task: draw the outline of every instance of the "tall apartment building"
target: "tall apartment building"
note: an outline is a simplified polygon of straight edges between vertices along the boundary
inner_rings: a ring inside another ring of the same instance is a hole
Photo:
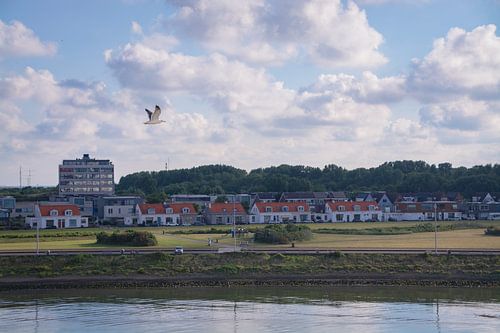
[[[64,196],[85,195],[107,196],[114,194],[114,165],[108,160],[99,160],[89,157],[89,154],[84,154],[81,159],[69,160],[63,160],[63,163],[59,165],[59,194]]]

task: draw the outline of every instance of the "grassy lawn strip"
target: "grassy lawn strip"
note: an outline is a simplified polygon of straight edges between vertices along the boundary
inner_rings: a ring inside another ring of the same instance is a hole
[[[329,254],[301,255],[238,253],[216,254],[191,254],[177,255],[162,253],[156,253],[144,255],[122,255],[112,256],[83,254],[72,256],[46,256],[0,257],[0,277],[53,277],[76,276],[117,276],[143,274],[160,277],[191,276],[210,275],[219,276],[246,277],[252,275],[282,275],[295,276],[303,274],[308,275],[322,275],[330,273],[376,273],[457,274],[464,274],[500,278],[500,256],[464,256],[452,255],[446,256],[422,255],[344,254],[340,252],[333,252]]]
[[[420,224],[405,226],[394,226],[382,228],[378,227],[361,229],[359,228],[351,229],[341,228],[343,229],[333,228],[320,228],[313,230],[314,233],[323,234],[335,234],[358,235],[390,235],[407,234],[423,232],[433,232],[436,226],[432,223],[420,223]],[[437,224],[437,230],[441,232],[445,231],[470,229],[485,228],[482,224],[467,222],[457,222],[453,223],[443,223]]]

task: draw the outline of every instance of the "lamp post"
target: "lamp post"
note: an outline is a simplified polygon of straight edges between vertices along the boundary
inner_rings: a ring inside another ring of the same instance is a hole
[[[36,219],[37,228],[36,231],[36,251],[37,257],[39,254],[39,229],[40,219],[38,216]],[[35,213],[37,208],[38,209],[39,209],[38,202],[37,205],[35,207]]]
[[[434,203],[434,210],[435,214],[434,215],[435,219],[434,219],[435,221],[435,225],[434,223],[435,229],[435,253],[437,256],[437,203]]]
[[[236,209],[235,203],[236,199],[236,195],[233,195],[233,228],[234,246],[234,252],[236,252],[236,229],[235,225]]]

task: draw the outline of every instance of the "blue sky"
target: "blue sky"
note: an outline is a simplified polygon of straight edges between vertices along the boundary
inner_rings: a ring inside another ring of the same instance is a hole
[[[225,163],[246,169],[285,163],[321,166],[332,163],[349,168],[374,166],[389,160],[414,159],[470,166],[483,163],[498,163],[500,155],[500,43],[498,28],[500,21],[500,3],[496,0],[363,0],[355,1],[325,0],[225,1],[221,0],[153,1],[130,0],[112,1],[11,1],[0,1],[0,121],[4,129],[0,135],[0,184],[15,185],[19,165],[33,170],[33,184],[56,184],[57,164],[63,159],[77,157],[84,153],[115,161],[117,178],[133,171],[162,169],[167,158],[174,169],[210,163]],[[164,125],[144,126],[144,107],[153,108],[156,103],[162,106]]]

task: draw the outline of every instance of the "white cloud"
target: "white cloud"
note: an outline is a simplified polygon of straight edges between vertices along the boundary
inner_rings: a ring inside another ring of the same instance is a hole
[[[57,49],[56,44],[52,42],[42,42],[31,29],[27,28],[24,24],[18,21],[12,21],[10,25],[5,23],[0,19],[0,59],[11,57],[30,56],[46,56],[55,54]]]
[[[379,78],[374,74],[370,72],[364,72],[359,80],[354,75],[340,74],[322,74],[315,83],[306,89],[310,92],[317,92],[328,91],[347,95],[358,101],[373,104],[380,104],[398,101],[402,99],[406,96],[405,86],[406,82],[406,78],[402,76],[396,77],[391,77]]]
[[[135,44],[128,44],[117,52],[109,51],[106,55],[106,62],[120,82],[125,87],[145,91],[151,90],[163,93],[182,93],[197,97],[209,102],[219,111],[234,113],[250,118],[267,117],[286,108],[293,97],[293,91],[285,89],[282,83],[274,80],[262,69],[255,69],[237,61],[232,61],[219,54],[195,57],[182,54],[152,49],[140,43]]]
[[[251,1],[205,0],[191,0],[189,1],[169,1],[177,10],[173,16],[167,19],[166,24],[169,31],[185,35],[200,41],[208,50],[222,53],[248,62],[274,65],[283,63],[303,52],[319,65],[333,68],[346,67],[356,67],[365,68],[379,66],[388,60],[377,50],[383,40],[383,36],[370,26],[364,12],[354,3],[349,1],[345,7],[340,0],[327,1],[323,0],[306,1],[302,0]]]
[[[495,33],[496,25],[479,26],[470,32],[457,28],[450,29],[446,37],[437,39],[434,43],[433,50],[421,60],[414,60],[414,67],[409,77],[408,86],[423,100],[432,100],[453,99],[457,96],[469,95],[474,98],[500,98],[500,39]]]
[[[143,31],[141,26],[138,22],[134,21],[132,21],[131,28],[132,33],[142,35]]]

